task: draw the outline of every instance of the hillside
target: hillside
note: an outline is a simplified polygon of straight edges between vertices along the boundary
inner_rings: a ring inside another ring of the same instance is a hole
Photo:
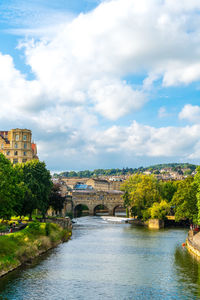
[[[174,171],[177,171],[181,173],[186,173],[191,174],[196,169],[197,165],[186,163],[169,163],[167,164],[158,164],[147,167],[131,168],[126,167],[128,168],[118,169],[120,168],[114,169],[96,169],[92,171],[87,170],[75,172],[76,171],[67,171],[59,173],[60,174],[56,173],[52,176],[57,177],[80,177],[78,178],[88,177],[86,178],[94,177],[103,176],[101,175],[108,176],[127,175],[136,173],[140,172],[144,172],[150,170],[153,174],[154,172],[158,173],[161,170],[166,169],[170,169]]]

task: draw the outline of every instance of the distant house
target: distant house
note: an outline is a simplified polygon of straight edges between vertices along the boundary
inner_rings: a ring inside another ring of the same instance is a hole
[[[143,174],[147,175],[151,175],[152,174],[151,171],[144,171]]]

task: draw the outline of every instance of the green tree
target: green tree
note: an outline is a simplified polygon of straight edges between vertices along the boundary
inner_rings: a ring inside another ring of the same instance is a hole
[[[125,192],[124,194],[125,206],[130,208],[134,206],[134,210],[136,210],[138,215],[137,214],[138,218],[143,218],[144,212],[147,209],[151,207],[154,202],[158,202],[162,199],[161,198],[159,191],[159,187],[157,179],[152,175],[150,175],[136,174],[131,176],[122,184],[121,189],[121,190]]]
[[[45,163],[38,160],[32,160],[23,164],[19,164],[15,167],[22,170],[22,180],[24,184],[24,196],[23,200],[22,209],[24,215],[29,214],[31,220],[33,209],[39,209],[44,217],[47,210],[49,206],[49,196],[51,189],[52,185],[50,173],[46,168]]]
[[[177,189],[177,185],[172,181],[162,182],[162,180],[159,184],[160,188],[160,193],[163,200],[164,198],[167,202],[171,202],[172,199],[174,194],[175,193]]]
[[[198,212],[197,207],[197,182],[193,180],[195,179],[193,177],[189,177],[185,179],[177,182],[177,190],[174,194],[171,204],[172,205],[174,206],[175,216],[175,221],[179,221],[183,219],[188,219],[194,223],[198,222],[197,221]]]
[[[197,172],[194,178],[194,181],[196,185],[197,192],[196,196],[197,204],[196,202],[197,210],[197,223],[200,224],[200,165],[196,170]]]
[[[20,194],[20,188],[17,181],[17,174],[11,163],[4,155],[0,153],[0,218],[6,219],[10,219],[11,216],[15,214],[15,207],[16,209],[18,195]]]
[[[155,218],[160,220],[164,220],[168,214],[170,210],[170,204],[168,203],[164,200],[163,200],[159,203],[157,202],[153,203],[152,207],[149,209],[149,213],[152,219],[156,219]]]
[[[64,198],[61,194],[61,185],[58,183],[54,183],[51,190],[49,197],[49,204],[56,212],[56,214],[62,210],[64,205],[65,197]]]

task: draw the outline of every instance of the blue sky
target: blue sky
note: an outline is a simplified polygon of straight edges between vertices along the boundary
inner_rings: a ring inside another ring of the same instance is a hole
[[[7,130],[15,127],[32,129],[34,139],[37,143],[39,158],[45,161],[50,170],[78,170],[99,168],[136,167],[165,162],[189,162],[199,164],[200,156],[200,108],[199,104],[200,82],[200,14],[200,4],[198,0],[189,1],[183,0],[140,0],[98,0],[73,1],[75,0],[41,1],[3,0],[0,4],[0,99],[1,103],[0,120],[0,128]]]

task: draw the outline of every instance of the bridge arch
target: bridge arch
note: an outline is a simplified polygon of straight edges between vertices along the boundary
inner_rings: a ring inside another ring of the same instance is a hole
[[[126,217],[126,208],[121,204],[116,205],[113,209],[113,216],[117,216]]]
[[[74,207],[74,216],[75,218],[83,216],[85,216],[89,215],[89,209],[87,205],[85,204],[80,203],[78,204]]]
[[[97,215],[97,216],[102,215],[109,215],[109,211],[108,207],[103,204],[99,204],[95,206],[93,210],[93,214],[94,216]]]

